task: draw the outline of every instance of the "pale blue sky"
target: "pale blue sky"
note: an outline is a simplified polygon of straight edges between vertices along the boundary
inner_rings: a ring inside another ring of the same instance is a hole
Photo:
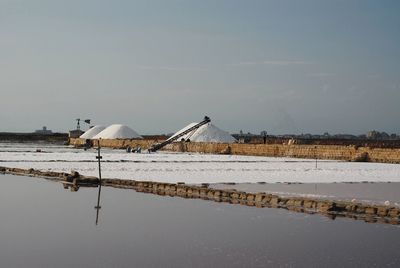
[[[337,0],[293,1],[218,0],[186,1],[114,1],[0,0],[0,84],[1,100],[0,113],[1,131],[30,131],[45,125],[56,131],[65,131],[75,126],[75,118],[91,118],[94,122],[103,124],[120,123],[126,124],[143,134],[167,133],[172,132],[193,121],[201,120],[204,115],[209,115],[216,125],[231,132],[248,131],[257,133],[264,129],[271,133],[349,133],[360,134],[372,129],[400,133],[400,1]]]

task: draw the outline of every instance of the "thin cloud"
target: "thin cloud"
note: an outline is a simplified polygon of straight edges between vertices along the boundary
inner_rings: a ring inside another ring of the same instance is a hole
[[[136,68],[142,70],[152,70],[171,71],[206,71],[207,69],[208,68],[192,67],[186,67],[168,66],[157,66],[139,65],[135,65]]]
[[[321,72],[319,73],[311,73],[307,74],[307,76],[312,77],[332,77],[337,75],[334,73],[327,73]]]
[[[306,65],[313,64],[313,63],[305,61],[287,60],[265,60],[267,61],[262,61],[258,62],[254,61],[243,62],[228,64],[225,65],[227,66],[236,67],[240,66],[261,65],[268,65],[283,66]],[[210,69],[211,68],[201,67],[196,67],[174,66],[162,66],[142,65],[135,65],[136,68],[142,70],[150,70],[173,71],[206,71]]]
[[[230,64],[227,65],[232,66],[237,66],[256,65],[273,65],[284,66],[303,65],[308,65],[313,64],[312,62],[296,60],[266,60],[264,61],[254,61],[242,62]]]
[[[331,88],[329,84],[324,84],[322,87],[322,91],[325,93],[327,93],[330,89]]]
[[[380,74],[371,74],[367,76],[368,78],[373,79],[378,79],[382,77]]]

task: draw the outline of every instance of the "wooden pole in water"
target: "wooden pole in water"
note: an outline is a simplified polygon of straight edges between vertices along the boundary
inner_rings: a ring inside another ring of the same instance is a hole
[[[96,211],[97,209],[96,216],[96,225],[98,225],[99,210],[101,209],[100,202],[101,188],[102,184],[101,173],[101,160],[102,158],[101,153],[100,138],[98,141],[98,154],[96,157],[96,159],[98,159],[99,177],[99,186],[98,195],[97,206],[95,206]]]

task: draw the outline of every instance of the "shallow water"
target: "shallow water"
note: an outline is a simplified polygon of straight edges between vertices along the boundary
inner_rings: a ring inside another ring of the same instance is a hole
[[[399,267],[400,229],[397,225],[372,224],[346,219],[331,220],[321,215],[310,215],[291,212],[279,209],[257,208],[196,200],[160,196],[106,187],[102,188],[99,225],[95,225],[97,194],[97,188],[81,188],[77,193],[64,190],[61,184],[41,179],[7,175],[0,175],[2,186],[0,190],[0,267],[7,267],[269,267]]]

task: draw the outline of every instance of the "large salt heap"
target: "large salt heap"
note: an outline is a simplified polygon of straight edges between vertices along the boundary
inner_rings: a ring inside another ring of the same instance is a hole
[[[191,123],[186,126],[180,130],[178,131],[168,139],[168,140],[172,139],[183,132],[196,125],[198,123],[194,122],[192,123]],[[185,140],[186,140],[197,130],[193,130],[193,131],[179,138],[178,141]]]
[[[190,138],[191,141],[198,142],[206,142],[225,143],[231,143],[236,142],[236,139],[231,136],[228,132],[220,129],[214,125],[210,123],[207,124],[202,126],[196,131],[193,134]]]
[[[142,137],[135,131],[129,127],[124,125],[118,124],[113,124],[102,131],[93,137],[93,139],[142,139]]]
[[[83,134],[80,137],[80,138],[85,139],[91,139],[106,128],[106,126],[100,125],[96,125],[88,130]]]
[[[233,143],[237,140],[229,134],[229,133],[225,131],[220,129],[211,123],[208,123],[178,139],[178,141],[184,140],[194,142],[202,142],[223,143]],[[197,124],[198,123],[191,123],[185,127],[174,134],[170,139],[178,135],[184,131]]]

